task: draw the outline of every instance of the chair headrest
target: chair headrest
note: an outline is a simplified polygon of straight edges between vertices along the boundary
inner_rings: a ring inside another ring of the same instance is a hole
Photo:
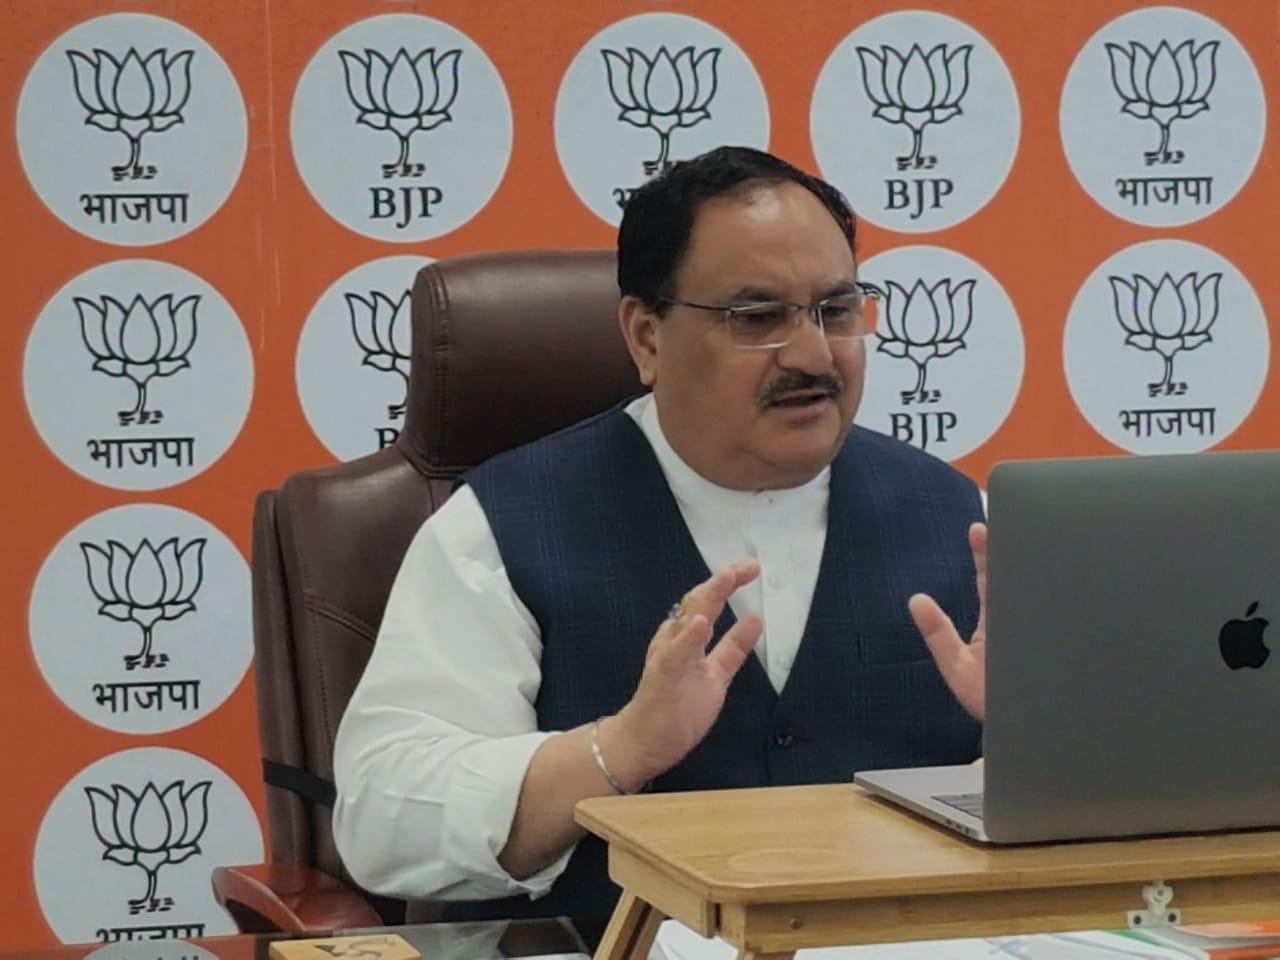
[[[427,477],[451,478],[496,454],[538,438],[605,409],[643,390],[617,324],[616,258],[612,251],[524,251],[482,254],[445,260],[426,266],[417,275],[412,294],[412,360],[405,422],[397,444],[406,457]]]

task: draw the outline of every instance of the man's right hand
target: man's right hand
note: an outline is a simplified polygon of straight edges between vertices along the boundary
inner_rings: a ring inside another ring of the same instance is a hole
[[[619,713],[602,721],[599,733],[601,750],[610,770],[627,791],[635,790],[677,764],[705,737],[721,711],[730,682],[752,652],[764,629],[761,619],[754,614],[743,617],[721,639],[714,649],[708,652],[713,626],[733,592],[759,577],[760,562],[750,558],[721,571],[688,592],[681,602],[682,616],[662,622],[650,643],[643,673],[633,697]]]

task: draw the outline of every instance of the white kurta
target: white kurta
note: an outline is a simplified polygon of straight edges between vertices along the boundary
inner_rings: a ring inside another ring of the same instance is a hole
[[[338,794],[333,821],[336,841],[348,870],[368,890],[414,899],[478,899],[547,892],[572,852],[523,882],[510,878],[495,859],[507,840],[524,774],[536,748],[554,732],[538,731],[535,706],[540,684],[541,639],[538,624],[513,590],[486,518],[471,488],[462,487],[423,525],[410,545],[391,592],[373,656],[342,720],[334,752]],[[766,629],[756,650],[774,687],[781,691],[796,656],[814,591],[826,534],[829,467],[800,488],[755,493],[729,490],[706,481],[679,458],[661,432],[651,395],[626,407],[651,444],[690,533],[712,572],[752,555],[761,561],[762,576],[730,599],[734,614],[759,613]]]

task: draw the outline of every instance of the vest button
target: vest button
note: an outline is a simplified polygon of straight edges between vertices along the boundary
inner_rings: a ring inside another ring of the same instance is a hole
[[[794,743],[794,736],[789,732],[777,732],[774,737],[774,741],[777,746],[781,748],[788,748]]]

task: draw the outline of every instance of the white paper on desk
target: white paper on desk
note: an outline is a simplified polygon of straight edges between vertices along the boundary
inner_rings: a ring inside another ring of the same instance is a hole
[[[805,949],[796,952],[796,960],[953,960],[1186,960],[1186,954],[1109,933],[1094,931],[1090,932],[907,942],[889,944]],[[706,939],[682,924],[668,920],[659,929],[649,960],[734,960],[737,949],[719,938]]]

